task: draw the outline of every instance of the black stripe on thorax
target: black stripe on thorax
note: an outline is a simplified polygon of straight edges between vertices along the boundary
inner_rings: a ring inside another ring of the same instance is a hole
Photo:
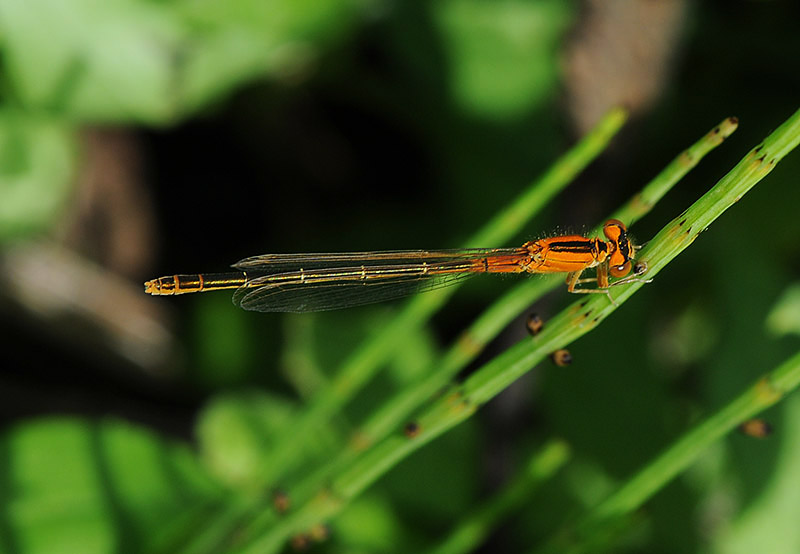
[[[550,250],[560,252],[577,252],[581,253],[588,252],[590,253],[594,251],[594,248],[592,239],[587,239],[585,240],[576,240],[552,242],[549,245]]]

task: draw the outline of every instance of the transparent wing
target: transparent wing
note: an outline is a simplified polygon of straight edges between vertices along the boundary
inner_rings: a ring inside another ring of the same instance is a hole
[[[412,276],[393,277],[382,281],[344,281],[338,280],[309,284],[298,281],[288,282],[271,282],[268,277],[254,279],[251,285],[240,287],[234,294],[233,302],[246,310],[265,312],[301,312],[324,311],[385,301],[399,298],[421,292],[452,285],[471,276],[476,273],[452,273],[426,277]]]
[[[478,249],[412,250],[331,253],[267,254],[244,258],[231,266],[237,269],[248,272],[252,271],[273,274],[297,270],[301,268],[307,270],[364,266],[368,267],[419,264],[424,263],[433,264],[450,261],[519,253],[520,249],[514,248]]]
[[[471,249],[428,251],[398,251],[319,254],[273,254],[251,257],[238,262],[234,267],[246,273],[248,281],[234,293],[234,302],[246,310],[295,312],[322,311],[383,301],[453,284],[475,273],[520,271],[519,259],[528,251],[520,248],[502,249]]]

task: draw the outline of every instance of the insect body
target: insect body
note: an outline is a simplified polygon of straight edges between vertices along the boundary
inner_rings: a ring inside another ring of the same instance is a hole
[[[623,223],[613,219],[606,222],[603,229],[606,240],[575,235],[565,235],[530,241],[517,248],[423,251],[419,250],[325,254],[269,254],[244,259],[233,265],[239,271],[219,274],[172,275],[145,282],[145,292],[155,295],[169,295],[235,288],[234,302],[247,310],[270,312],[300,312],[329,310],[391,299],[452,284],[477,273],[567,273],[567,290],[573,293],[609,293],[608,287],[641,279],[630,277],[610,284],[609,275],[616,278],[626,277],[631,271],[634,249]],[[581,279],[581,274],[589,268],[597,268],[597,276],[591,279]],[[596,282],[596,288],[579,288],[580,283]]]
[[[634,249],[628,236],[625,225],[617,220],[608,220],[602,230],[608,240],[597,238],[587,238],[580,235],[570,235],[553,237],[530,242],[522,246],[530,252],[531,265],[525,268],[527,272],[539,273],[568,272],[567,283],[569,292],[602,292],[609,287],[608,274],[617,277],[624,277],[631,271]],[[597,266],[597,289],[576,289],[583,271]]]

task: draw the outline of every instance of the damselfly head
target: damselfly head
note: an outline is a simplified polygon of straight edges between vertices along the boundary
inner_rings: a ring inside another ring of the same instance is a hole
[[[631,271],[634,254],[635,249],[627,235],[627,229],[624,223],[615,219],[610,219],[604,225],[603,232],[608,239],[611,245],[609,257],[609,273],[615,277],[622,277],[626,275]]]

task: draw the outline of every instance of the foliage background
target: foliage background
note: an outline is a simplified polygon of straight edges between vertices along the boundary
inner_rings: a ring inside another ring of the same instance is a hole
[[[686,178],[633,232],[644,241],[709,188],[748,150],[796,109],[800,93],[798,7],[792,2],[601,2],[444,0],[435,4],[362,0],[110,1],[0,0],[0,242],[2,265],[0,409],[4,430],[0,452],[0,544],[6,552],[133,552],[163,549],[178,528],[200,529],[234,490],[251,495],[247,481],[275,428],[291,424],[291,415],[362,338],[391,318],[392,305],[299,316],[252,314],[233,308],[225,294],[171,299],[143,298],[140,281],[162,274],[220,269],[245,256],[267,252],[453,247],[501,207],[613,105],[624,103],[635,117],[610,150],[550,206],[518,242],[553,232],[588,228],[628,197],[678,153],[726,116],[739,117],[739,131]],[[800,267],[798,159],[794,154],[607,323],[571,346],[572,367],[539,367],[463,425],[398,466],[332,524],[333,538],[318,550],[404,552],[430,548],[469,510],[517,475],[531,451],[551,437],[564,438],[573,453],[569,464],[492,533],[485,551],[518,551],[536,546],[568,513],[597,501],[697,420],[797,349],[781,319],[767,317]],[[765,415],[777,430],[767,442],[733,435],[649,502],[636,526],[616,545],[620,550],[677,552],[798,551],[798,399],[791,397]],[[347,411],[342,421],[358,422],[393,389],[410,380],[512,280],[486,278],[469,283]],[[488,359],[524,334],[524,314],[481,357]],[[546,318],[569,300],[561,290],[533,308]],[[330,429],[321,429],[316,454],[331,452]]]

